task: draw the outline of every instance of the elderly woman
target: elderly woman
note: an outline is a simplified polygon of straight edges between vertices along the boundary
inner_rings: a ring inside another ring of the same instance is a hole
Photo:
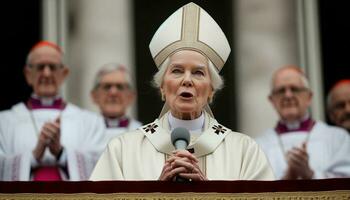
[[[223,66],[230,52],[230,48],[226,38],[216,22],[201,8],[193,3],[189,3],[178,10],[167,19],[156,32],[150,44],[150,49],[155,62],[159,69],[158,73],[154,77],[155,86],[159,87],[162,98],[165,104],[159,118],[153,122],[136,130],[113,139],[110,143],[98,162],[90,179],[95,180],[175,180],[177,176],[183,179],[196,181],[203,180],[270,180],[274,178],[271,169],[265,156],[256,143],[249,137],[231,130],[219,124],[214,118],[208,105],[212,100],[216,91],[222,87],[223,82],[218,73]],[[186,128],[190,132],[191,140],[187,150],[176,150],[172,144],[170,134],[174,129],[180,127]]]

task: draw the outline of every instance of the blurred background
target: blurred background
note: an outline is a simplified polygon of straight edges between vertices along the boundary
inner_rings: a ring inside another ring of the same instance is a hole
[[[350,77],[350,62],[345,54],[349,45],[350,25],[347,20],[350,16],[344,1],[310,0],[223,0],[219,1],[209,0],[194,1],[203,8],[215,19],[226,35],[231,45],[232,51],[221,73],[225,80],[225,88],[216,95],[212,108],[214,113],[220,123],[234,130],[253,136],[276,124],[277,116],[267,98],[270,88],[270,79],[274,70],[286,64],[295,64],[304,69],[309,77],[314,96],[311,112],[315,119],[327,120],[325,113],[325,100],[327,92],[337,80]],[[150,1],[124,0],[39,0],[24,1],[3,1],[0,17],[2,27],[0,40],[2,47],[0,110],[8,109],[17,102],[26,100],[31,93],[31,89],[27,86],[22,72],[27,54],[33,44],[41,40],[48,40],[58,43],[64,50],[66,63],[72,71],[62,90],[62,94],[66,100],[89,110],[96,111],[90,96],[94,76],[99,67],[106,63],[115,62],[124,64],[132,71],[137,88],[138,97],[130,113],[144,123],[149,123],[160,114],[162,103],[157,90],[151,86],[152,76],[157,70],[147,47],[153,35],[162,22],[176,10],[190,1],[180,0],[174,1],[154,0]]]

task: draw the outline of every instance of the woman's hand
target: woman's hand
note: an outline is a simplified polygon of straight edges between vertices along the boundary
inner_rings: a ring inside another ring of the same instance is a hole
[[[159,179],[164,181],[175,180],[176,176],[179,176],[185,179],[192,181],[207,180],[207,179],[200,169],[198,165],[198,160],[196,157],[186,150],[177,150],[175,151],[174,151],[172,156],[167,160],[166,161]]]

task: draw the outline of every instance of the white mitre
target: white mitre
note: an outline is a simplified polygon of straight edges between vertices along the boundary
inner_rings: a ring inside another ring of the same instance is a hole
[[[191,2],[182,7],[175,12],[163,22],[154,35],[149,46],[152,56],[158,68],[170,55],[171,55],[180,50],[193,50],[198,52],[209,58],[218,70],[219,71],[221,70],[229,55],[231,50],[228,42],[222,30],[211,16],[203,9],[196,4]]]
[[[231,51],[228,41],[220,27],[210,15],[203,9],[196,4],[191,2],[180,8],[163,22],[154,35],[149,45],[150,51],[157,67],[159,68],[166,59],[173,54],[181,50],[191,50],[199,52],[206,57],[212,62],[219,72],[225,63]],[[165,104],[159,117],[163,116],[169,109],[169,105]],[[213,115],[208,104],[204,108],[212,117]]]

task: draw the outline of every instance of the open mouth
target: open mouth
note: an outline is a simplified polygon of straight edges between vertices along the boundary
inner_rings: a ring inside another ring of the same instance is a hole
[[[192,98],[193,96],[193,94],[189,92],[184,92],[180,93],[180,96],[184,98]]]

